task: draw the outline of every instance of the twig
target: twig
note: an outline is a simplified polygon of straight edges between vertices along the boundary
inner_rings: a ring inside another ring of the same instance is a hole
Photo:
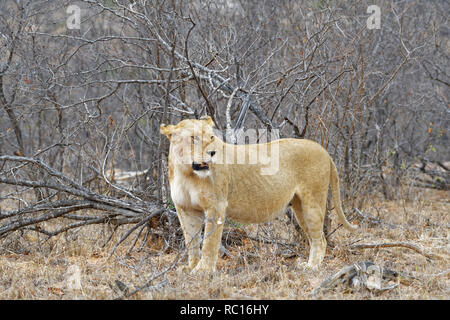
[[[186,61],[189,66],[190,70],[199,90],[201,93],[206,103],[206,104],[209,114],[213,120],[217,128],[218,126],[219,128],[218,124],[215,119],[214,108],[212,107],[210,102],[206,94],[201,86],[200,82],[196,74],[188,55],[188,42],[191,31],[195,28],[196,24],[195,23],[189,15],[189,19],[192,25],[188,32],[186,37],[185,40],[185,55]]]
[[[143,219],[138,223],[128,230],[125,234],[116,244],[112,250],[112,251],[109,257],[111,257],[115,252],[118,246],[124,241],[138,228],[143,225],[147,223],[150,219],[158,214],[162,213],[164,210],[165,209],[161,209],[149,215]]]

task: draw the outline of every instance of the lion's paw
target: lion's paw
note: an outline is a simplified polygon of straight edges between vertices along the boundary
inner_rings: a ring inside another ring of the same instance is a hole
[[[309,262],[302,262],[297,264],[297,268],[303,271],[317,271],[319,268],[319,264],[312,264]]]
[[[176,269],[178,273],[187,274],[188,274],[194,269],[188,265],[182,265],[184,266],[180,266]]]
[[[195,275],[209,275],[213,273],[215,271],[213,267],[212,267],[207,264],[200,261],[196,266],[190,273],[190,274]]]

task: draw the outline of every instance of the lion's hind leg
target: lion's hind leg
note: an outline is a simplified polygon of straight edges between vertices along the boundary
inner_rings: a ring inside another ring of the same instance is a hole
[[[315,197],[305,192],[295,196],[292,203],[295,214],[300,226],[307,235],[310,246],[310,250],[308,262],[305,266],[310,267],[316,267],[320,265],[324,258],[326,249],[326,242],[323,230],[323,224],[325,213],[326,197],[326,193],[325,193]]]
[[[301,200],[299,196],[295,195],[294,196],[291,202],[292,204],[292,209],[295,215],[297,221],[302,230],[304,235],[306,235],[308,242],[310,241],[309,237],[304,220],[303,219],[303,212]]]

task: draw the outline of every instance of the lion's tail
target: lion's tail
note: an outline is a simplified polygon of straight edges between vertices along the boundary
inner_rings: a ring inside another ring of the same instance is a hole
[[[358,228],[356,225],[353,225],[349,223],[344,214],[341,205],[340,195],[339,178],[337,170],[335,165],[332,159],[330,159],[331,163],[330,183],[333,201],[334,201],[334,206],[337,213],[340,221],[343,225],[345,227],[349,230],[354,230]]]

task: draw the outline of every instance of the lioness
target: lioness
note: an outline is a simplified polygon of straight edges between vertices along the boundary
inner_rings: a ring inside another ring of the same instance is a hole
[[[342,224],[350,230],[357,228],[347,221],[342,210],[340,200],[339,178],[335,165],[325,149],[317,143],[306,139],[282,139],[263,144],[234,145],[225,143],[213,133],[213,122],[209,116],[199,120],[186,119],[175,125],[160,125],[160,132],[170,138],[170,145],[168,162],[171,197],[174,204],[183,230],[189,258],[188,270],[194,273],[215,270],[225,217],[244,223],[258,223],[270,221],[291,203],[298,223],[307,235],[310,245],[310,254],[306,267],[316,267],[323,261],[326,248],[326,242],[323,232],[323,225],[328,191],[330,183],[335,208]],[[268,163],[274,164],[273,157],[277,158],[278,166],[273,170],[265,170]],[[200,255],[201,233],[203,218],[205,218],[204,239]],[[256,153],[259,157],[257,162],[249,163]]]

